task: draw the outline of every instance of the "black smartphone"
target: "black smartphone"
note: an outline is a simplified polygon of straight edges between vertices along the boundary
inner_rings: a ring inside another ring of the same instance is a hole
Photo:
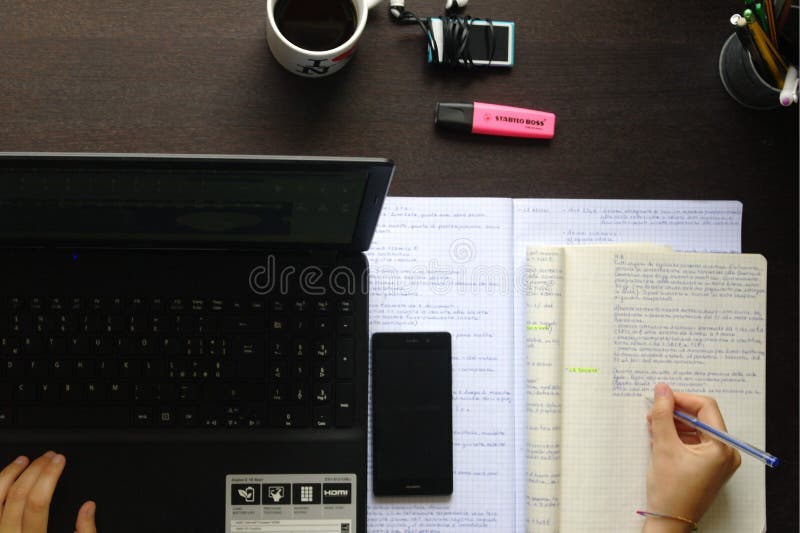
[[[452,390],[451,338],[449,333],[432,333],[377,333],[372,336],[372,413],[373,491],[376,496],[401,495],[442,495],[453,494]]]

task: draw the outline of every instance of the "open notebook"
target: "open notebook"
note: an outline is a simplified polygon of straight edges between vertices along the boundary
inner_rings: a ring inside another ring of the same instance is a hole
[[[646,508],[645,483],[650,454],[645,414],[649,407],[642,396],[651,397],[654,382],[669,382],[675,389],[715,396],[732,434],[763,449],[765,437],[765,402],[766,262],[761,255],[672,253],[667,249],[650,246],[595,246],[589,247],[529,247],[527,260],[529,287],[527,310],[528,354],[528,493],[532,500],[527,516],[535,531],[638,531],[642,521],[632,511]],[[700,524],[703,532],[762,531],[765,520],[765,466],[745,456],[740,469],[720,493]]]
[[[370,499],[368,506],[369,531],[380,533],[399,531],[482,532],[526,531],[526,397],[527,385],[525,272],[526,246],[624,242],[653,242],[683,251],[740,253],[742,205],[738,202],[577,200],[518,200],[491,198],[418,198],[388,197],[368,256],[370,261],[370,332],[399,331],[450,331],[453,339],[454,447],[454,492],[451,498]]]

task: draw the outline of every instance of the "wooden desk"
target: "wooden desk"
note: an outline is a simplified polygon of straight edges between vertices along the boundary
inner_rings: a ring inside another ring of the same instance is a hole
[[[473,0],[471,14],[517,22],[516,65],[510,72],[461,73],[438,70],[426,66],[420,29],[390,24],[384,6],[373,11],[358,54],[343,72],[324,80],[303,80],[283,70],[271,57],[264,36],[264,1],[214,0],[28,2],[5,0],[0,15],[0,150],[345,155],[391,157],[398,166],[392,194],[588,198],[732,199],[744,202],[743,251],[763,253],[769,261],[767,447],[785,462],[778,470],[767,472],[768,523],[776,531],[798,530],[798,106],[764,113],[743,109],[724,92],[717,71],[718,52],[729,33],[728,19],[739,4],[715,0],[682,17],[666,5],[629,0],[594,5],[583,1]],[[555,139],[549,142],[468,136],[434,131],[432,112],[435,102],[474,100],[550,110],[559,116]],[[408,7],[424,15],[438,15],[444,2],[409,1]]]

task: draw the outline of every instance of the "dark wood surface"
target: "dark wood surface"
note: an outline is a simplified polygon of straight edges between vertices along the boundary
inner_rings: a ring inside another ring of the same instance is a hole
[[[769,259],[767,445],[785,464],[767,474],[768,522],[772,531],[798,531],[798,106],[769,112],[748,111],[734,102],[721,87],[717,69],[718,52],[729,33],[728,18],[741,5],[720,0],[684,6],[629,0],[600,4],[582,1],[472,0],[471,15],[517,22],[516,65],[510,72],[454,72],[427,67],[419,28],[391,25],[383,5],[372,13],[355,60],[332,78],[306,81],[283,70],[271,57],[264,36],[264,0],[50,1],[3,0],[0,10],[0,150],[386,156],[398,164],[392,195],[741,200],[744,204],[743,251],[762,253]],[[549,142],[471,136],[434,131],[432,112],[435,102],[475,100],[553,111],[558,117],[555,139]],[[424,15],[439,15],[443,2],[409,1],[408,7]]]

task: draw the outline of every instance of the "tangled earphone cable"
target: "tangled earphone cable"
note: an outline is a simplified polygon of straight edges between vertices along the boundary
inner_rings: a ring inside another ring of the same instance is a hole
[[[492,21],[488,19],[474,18],[470,16],[458,17],[453,13],[466,5],[468,0],[447,0],[445,15],[438,18],[442,24],[442,53],[440,54],[439,45],[434,35],[432,24],[433,18],[420,18],[404,7],[404,0],[391,0],[389,8],[390,18],[397,24],[417,24],[422,30],[426,37],[433,63],[470,67],[474,66],[473,59],[470,53],[469,46],[470,28],[475,21],[483,21],[487,23],[488,31],[485,35],[488,54],[488,66],[494,58],[496,48]]]

